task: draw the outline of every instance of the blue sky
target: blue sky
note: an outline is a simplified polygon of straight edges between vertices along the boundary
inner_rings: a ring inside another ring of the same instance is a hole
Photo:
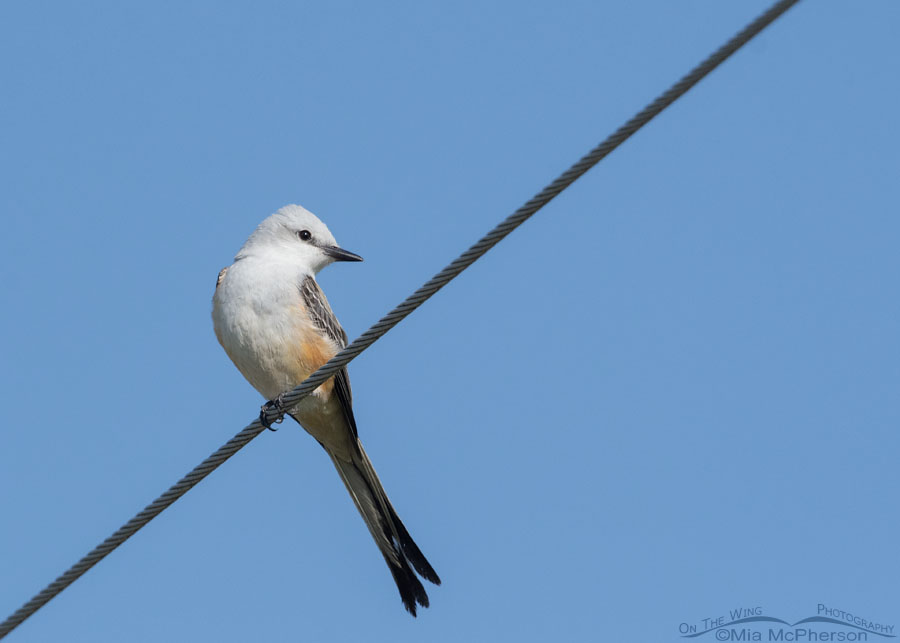
[[[18,641],[343,640],[444,641],[677,640],[680,626],[749,606],[792,622],[815,614],[818,603],[898,624],[900,357],[900,263],[897,2],[805,2],[796,7],[350,366],[361,436],[400,515],[445,582],[417,620],[405,614],[387,570],[326,456],[298,426],[261,436],[9,636]],[[366,257],[365,263],[330,267],[319,279],[351,338],[358,334],[764,9],[768,2],[452,3],[4,3],[0,9],[0,173],[4,235],[0,236],[0,386],[6,426],[0,457],[0,609],[5,617],[251,420],[262,402],[215,342],[209,312],[214,280],[259,220],[285,203],[299,202],[324,218],[342,245]]]

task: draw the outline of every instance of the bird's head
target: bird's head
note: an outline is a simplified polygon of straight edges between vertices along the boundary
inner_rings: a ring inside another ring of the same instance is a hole
[[[335,261],[362,261],[362,257],[339,247],[334,237],[327,227],[318,217],[299,205],[287,205],[263,220],[241,249],[236,258],[255,256],[273,259],[284,259],[289,260],[314,274]]]

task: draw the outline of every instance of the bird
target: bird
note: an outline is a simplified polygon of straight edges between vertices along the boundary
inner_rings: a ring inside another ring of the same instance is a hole
[[[263,220],[239,250],[232,264],[219,272],[213,298],[212,316],[215,334],[224,351],[249,383],[267,400],[259,414],[266,428],[266,411],[275,407],[298,422],[327,452],[391,572],[405,609],[414,617],[418,606],[429,607],[429,598],[418,575],[438,586],[441,580],[413,540],[387,496],[359,438],[353,411],[350,383],[346,366],[293,407],[284,410],[282,395],[298,385],[348,344],[347,336],[315,278],[318,272],[333,262],[362,262],[362,257],[339,247],[332,233],[320,219],[302,206],[292,204],[284,206]]]

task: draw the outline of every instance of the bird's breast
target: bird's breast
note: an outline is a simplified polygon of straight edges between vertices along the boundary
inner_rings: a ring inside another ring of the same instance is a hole
[[[213,305],[213,321],[218,340],[242,374],[267,400],[297,386],[337,352],[338,347],[315,327],[296,287],[280,288],[268,284],[256,285],[243,282],[235,269],[239,264],[229,269],[225,278],[216,290]],[[333,385],[330,380],[316,391],[318,396],[329,396]]]

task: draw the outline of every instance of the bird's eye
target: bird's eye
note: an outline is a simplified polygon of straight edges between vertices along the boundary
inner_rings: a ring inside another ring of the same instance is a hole
[[[306,241],[310,240],[312,236],[309,230],[302,230],[297,233],[299,238],[304,241]]]

